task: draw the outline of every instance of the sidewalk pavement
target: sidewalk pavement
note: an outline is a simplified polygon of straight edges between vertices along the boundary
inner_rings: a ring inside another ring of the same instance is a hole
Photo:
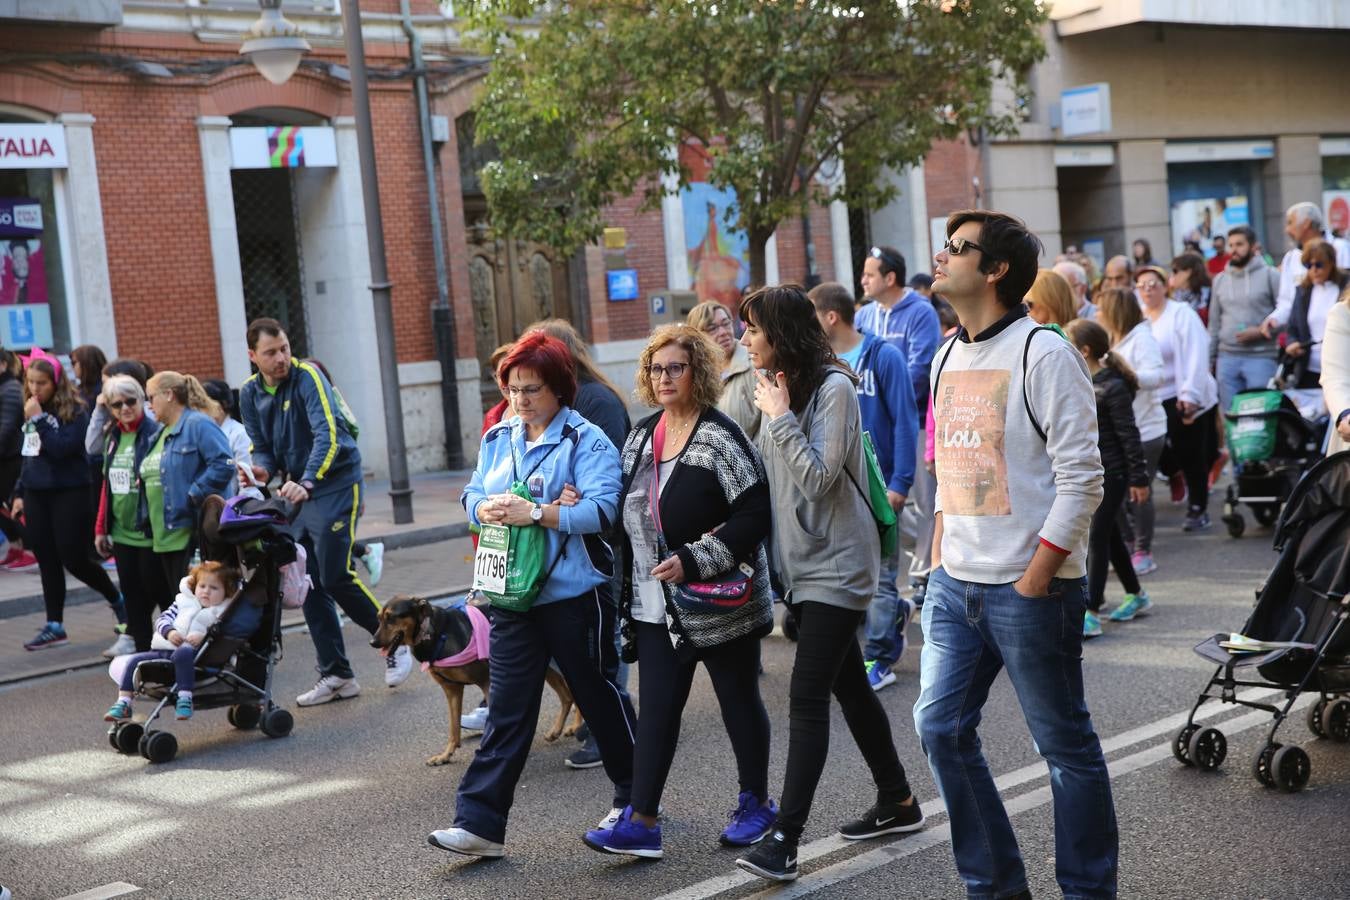
[[[101,654],[114,641],[114,619],[106,604],[99,600],[68,607],[64,618],[69,641],[65,646],[29,652],[21,645],[41,628],[45,615],[41,610],[0,620],[0,685],[53,673],[108,664]],[[382,603],[399,594],[416,594],[431,599],[465,593],[472,577],[472,545],[468,536],[394,549],[385,555],[382,581],[373,590]],[[362,652],[366,643],[365,633],[352,625],[343,631],[349,654]],[[302,647],[296,658],[313,659],[306,635],[296,634],[288,637],[288,649]],[[303,616],[299,610],[284,610],[283,627],[303,625]],[[358,572],[368,582],[364,568],[358,565]],[[5,575],[6,579],[36,576]]]
[[[468,470],[433,472],[412,476],[414,523],[394,524],[388,480],[365,482],[365,512],[357,528],[358,539],[369,542],[384,542],[386,551],[461,538],[469,535],[467,517],[459,501],[460,494],[472,473]],[[0,570],[0,621],[43,611],[41,580],[35,568],[31,573],[13,573]],[[102,604],[104,598],[72,577],[67,576],[67,608],[69,616],[77,606],[96,602]],[[14,623],[5,622],[0,628],[0,633],[8,634]],[[0,678],[5,673],[0,665]]]

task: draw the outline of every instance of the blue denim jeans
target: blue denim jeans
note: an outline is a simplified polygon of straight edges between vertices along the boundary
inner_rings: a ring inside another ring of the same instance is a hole
[[[1230,411],[1233,398],[1237,393],[1245,390],[1264,389],[1277,370],[1277,359],[1270,357],[1219,353],[1217,360],[1216,369],[1219,397],[1219,408],[1220,414]]]
[[[1048,597],[1022,598],[1010,584],[992,585],[957,581],[939,567],[932,572],[922,618],[925,643],[921,658],[921,692],[914,710],[916,727],[939,790],[949,812],[956,866],[971,898],[1006,898],[1027,888],[1027,877],[1013,830],[983,753],[977,729],[990,687],[1000,670],[1006,668],[1036,747],[1048,764],[1055,819],[1057,881],[1066,898],[1114,898],[1117,892],[1118,830],[1105,760],[1085,702],[1081,658],[1086,589],[1084,579],[1053,580]]]
[[[900,560],[900,553],[898,547],[896,553],[880,560],[880,575],[876,592],[868,608],[865,626],[866,642],[864,652],[864,660],[877,660],[888,668],[898,662],[901,652],[897,624],[900,602],[897,588]]]

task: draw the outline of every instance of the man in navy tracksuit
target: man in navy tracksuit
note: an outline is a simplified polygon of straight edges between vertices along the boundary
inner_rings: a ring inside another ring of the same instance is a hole
[[[320,677],[312,689],[296,698],[299,705],[310,706],[356,696],[361,691],[347,658],[336,606],[372,635],[378,627],[379,602],[357,577],[350,553],[362,494],[362,460],[341,403],[329,382],[315,366],[293,359],[286,333],[275,319],[262,318],[250,323],[247,332],[250,358],[258,370],[240,389],[240,411],[252,445],[252,476],[262,483],[279,474],[283,483],[277,494],[302,505],[294,524],[294,534],[306,548],[313,587],[303,606],[304,616],[317,654]],[[405,680],[413,665],[406,645],[386,659],[386,683],[393,687]],[[248,483],[241,471],[241,485]]]
[[[917,520],[915,546],[909,572],[916,605],[921,605],[931,566],[930,560],[935,508],[936,481],[926,468],[924,457],[926,439],[925,428],[929,396],[928,374],[935,352],[941,341],[941,327],[933,303],[921,294],[905,286],[906,266],[903,256],[891,246],[872,247],[864,262],[861,286],[866,295],[875,301],[858,310],[854,324],[859,332],[881,338],[897,348],[907,360],[919,423],[915,449],[915,479],[910,497]]]
[[[854,329],[854,309],[852,293],[840,283],[825,283],[813,289],[809,295],[834,352],[851,366],[858,379],[857,391],[863,427],[871,436],[887,487],[887,497],[898,516],[914,481],[916,459],[914,451],[919,425],[909,367],[900,350],[873,334],[863,335]],[[911,603],[898,597],[899,549],[894,555],[883,557],[877,590],[868,610],[864,655],[869,681],[875,691],[897,680],[891,668],[904,652],[906,628],[913,610]]]

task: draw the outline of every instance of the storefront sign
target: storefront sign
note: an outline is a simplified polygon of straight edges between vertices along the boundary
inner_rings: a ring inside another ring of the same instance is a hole
[[[1260,160],[1273,158],[1274,152],[1273,141],[1250,141],[1184,142],[1175,143],[1169,142],[1165,147],[1164,155],[1166,163],[1190,163],[1235,160]]]
[[[1061,92],[1061,134],[1065,137],[1071,137],[1111,132],[1111,115],[1110,85],[1105,82],[1066,89]]]
[[[626,301],[635,300],[639,297],[638,274],[636,269],[619,269],[606,271],[608,300],[613,301]]]
[[[57,168],[66,168],[68,164],[67,151],[63,125],[23,124],[0,124],[0,169]]]
[[[1319,148],[1321,156],[1325,157],[1330,156],[1350,156],[1350,137],[1339,137],[1337,138],[1325,138],[1321,139]]]
[[[20,348],[43,347],[50,348],[54,345],[49,306],[45,304],[37,305],[4,307],[0,314],[0,339],[5,347]]]
[[[1054,147],[1054,158],[1056,167],[1102,167],[1114,165],[1115,161],[1114,147],[1109,144],[1061,144]]]
[[[330,127],[266,126],[262,127],[238,127],[229,129],[231,152],[231,165],[233,169],[246,169],[312,167],[335,167],[337,162],[334,130]]]

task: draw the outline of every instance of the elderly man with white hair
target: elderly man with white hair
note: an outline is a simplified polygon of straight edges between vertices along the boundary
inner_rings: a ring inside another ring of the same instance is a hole
[[[1290,206],[1286,212],[1285,232],[1295,245],[1285,255],[1280,266],[1280,283],[1277,303],[1274,310],[1261,326],[1262,333],[1268,338],[1287,325],[1292,309],[1296,289],[1306,276],[1306,269],[1302,262],[1302,247],[1306,242],[1316,239],[1322,239],[1332,244],[1336,251],[1337,268],[1350,269],[1350,243],[1343,239],[1332,237],[1325,227],[1325,220],[1320,206],[1311,202],[1301,202]]]
[[[1069,283],[1076,301],[1076,314],[1078,318],[1093,319],[1097,308],[1089,300],[1089,287],[1087,272],[1081,265],[1070,260],[1062,260],[1053,265],[1053,270]]]

